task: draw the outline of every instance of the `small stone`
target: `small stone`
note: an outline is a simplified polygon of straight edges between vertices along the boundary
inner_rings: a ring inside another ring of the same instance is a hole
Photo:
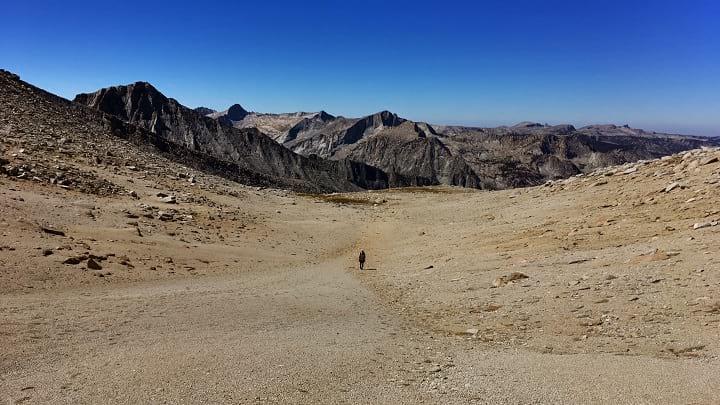
[[[45,227],[41,227],[41,230],[45,233],[57,236],[65,236],[65,233],[62,231],[57,230]]]
[[[681,185],[677,182],[674,182],[665,187],[664,192],[668,193]]]
[[[629,174],[637,172],[637,167],[631,167],[622,172],[622,173],[626,175]]]
[[[493,287],[496,288],[500,287],[512,282],[523,279],[530,278],[523,273],[518,272],[514,272],[508,275],[499,277],[494,280],[492,284]]]
[[[63,264],[76,265],[87,259],[87,256],[82,255],[84,256],[79,256],[71,257],[66,259],[62,262]]]
[[[594,326],[598,326],[602,324],[603,322],[602,318],[598,318],[596,319],[590,319],[583,321],[581,321],[580,325],[583,326],[590,326],[588,327]]]
[[[709,157],[705,158],[700,161],[700,165],[705,165],[718,162],[718,157],[714,156],[713,157]]]
[[[91,270],[102,270],[102,266],[98,263],[92,258],[88,258],[87,264],[87,268]]]
[[[695,223],[693,226],[693,230],[703,229],[704,228],[711,227],[713,223],[709,222],[703,222],[701,223]]]
[[[163,221],[172,221],[174,218],[173,214],[163,211],[159,211],[158,214],[158,219],[159,219]]]

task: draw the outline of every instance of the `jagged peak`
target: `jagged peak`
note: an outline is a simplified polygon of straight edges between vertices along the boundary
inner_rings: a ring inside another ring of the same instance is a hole
[[[334,120],[336,117],[330,114],[323,110],[321,110],[314,116],[316,117],[322,121],[327,121]]]
[[[129,96],[134,99],[148,98],[154,100],[153,103],[157,102],[162,103],[166,102],[168,98],[154,86],[151,83],[143,81],[138,81],[133,83],[125,85],[119,85],[102,88],[96,91],[88,93],[81,93],[75,96],[74,101],[84,103],[88,98],[99,95],[112,94],[122,97],[127,97]]]
[[[243,108],[240,104],[234,104],[229,107],[225,115],[232,121],[239,121],[243,119],[249,112]]]
[[[250,113],[241,106],[241,105],[236,103],[230,106],[227,110],[208,114],[207,116],[211,118],[218,119],[225,121],[229,120],[228,124],[231,124],[232,121],[241,121]]]
[[[400,117],[396,114],[388,110],[384,110],[365,117],[362,119],[371,122],[375,125],[380,124],[380,123],[385,126],[397,126],[408,120],[406,120]]]

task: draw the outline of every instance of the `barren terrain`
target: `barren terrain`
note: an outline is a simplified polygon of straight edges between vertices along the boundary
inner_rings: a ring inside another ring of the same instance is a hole
[[[156,156],[147,171],[130,154],[113,164],[35,154],[32,147],[6,139],[2,158],[17,168],[49,159],[69,173],[86,173],[117,192],[91,193],[15,173],[0,177],[0,400],[9,403],[177,403],[222,402],[427,403],[540,402],[711,403],[720,397],[718,267],[718,182],[720,178],[720,151],[695,151],[653,162],[642,162],[532,188],[492,192],[440,187],[317,196],[243,186],[196,172]],[[368,270],[359,273],[354,259],[361,248],[368,253]]]

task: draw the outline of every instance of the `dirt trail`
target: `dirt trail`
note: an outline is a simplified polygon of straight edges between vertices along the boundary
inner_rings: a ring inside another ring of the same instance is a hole
[[[535,403],[539,402],[710,403],[720,396],[717,361],[695,359],[680,361],[606,355],[551,355],[512,349],[494,351],[475,346],[463,337],[453,337],[424,332],[414,319],[383,300],[360,282],[379,277],[388,270],[382,257],[372,257],[368,267],[376,269],[358,274],[348,248],[341,257],[306,267],[256,271],[201,279],[166,280],[116,287],[34,294],[1,296],[0,305],[6,312],[6,321],[22,325],[28,343],[21,355],[3,361],[1,399],[7,403],[261,403]],[[393,235],[392,227],[370,223],[359,245],[371,245]]]
[[[1,297],[1,308],[12,308],[12,321],[25,324],[29,339],[42,339],[46,342],[11,363],[3,363],[1,398],[8,403],[25,400],[34,403],[95,403],[99,400],[115,403],[277,402],[282,403],[322,402],[327,403],[385,402],[390,399],[409,403],[432,399],[423,395],[417,373],[413,375],[410,362],[418,351],[422,352],[416,333],[380,307],[374,296],[344,269],[340,261],[329,261],[318,266],[246,273],[232,277],[152,283],[118,289],[94,289],[81,294],[66,293]]]

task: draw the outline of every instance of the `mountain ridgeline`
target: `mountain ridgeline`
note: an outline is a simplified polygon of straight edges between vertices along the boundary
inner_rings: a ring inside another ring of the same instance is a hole
[[[498,189],[529,186],[594,170],[600,167],[659,157],[694,148],[720,145],[720,139],[654,133],[617,125],[593,125],[577,129],[570,125],[551,126],[528,122],[495,128],[440,126],[407,120],[387,110],[360,118],[335,116],[323,111],[276,114],[251,112],[237,104],[224,111],[217,112],[205,107],[190,109],[167,97],[147,82],[105,88],[92,93],[80,94],[71,102],[26,83],[10,72],[0,71],[0,89],[7,99],[37,101],[21,103],[26,119],[54,123],[62,132],[93,133],[98,137],[119,137],[130,141],[140,148],[155,151],[183,164],[245,184],[290,189],[306,192],[339,192],[392,187],[438,185],[442,184],[485,189]],[[8,114],[14,118],[12,106],[8,105]]]
[[[698,147],[718,144],[717,139],[654,133],[625,126],[607,125],[594,125],[577,129],[571,125],[552,126],[529,122],[524,122],[511,127],[483,128],[452,126],[435,126],[425,123],[406,120],[387,110],[361,118],[336,117],[322,111],[318,113],[263,114],[250,112],[237,119],[228,119],[237,128],[257,128],[288,148],[302,155],[333,159],[349,159],[380,168],[387,173],[391,186],[443,184],[488,189],[499,189],[537,185],[549,180],[563,178],[597,169],[601,167],[663,156]],[[225,113],[210,115],[222,120],[229,115]]]
[[[194,152],[200,153],[240,167],[246,171],[267,179],[270,186],[317,192],[348,191],[384,188],[388,187],[388,180],[385,173],[373,167],[346,159],[329,160],[316,157],[306,157],[295,153],[272,140],[255,128],[234,128],[230,120],[244,117],[247,113],[239,106],[232,108],[226,114],[208,118],[195,110],[183,106],[175,100],[165,96],[148,83],[138,82],[133,84],[106,88],[92,93],[76,95],[75,102],[114,116],[123,121],[150,131],[162,140]]]

